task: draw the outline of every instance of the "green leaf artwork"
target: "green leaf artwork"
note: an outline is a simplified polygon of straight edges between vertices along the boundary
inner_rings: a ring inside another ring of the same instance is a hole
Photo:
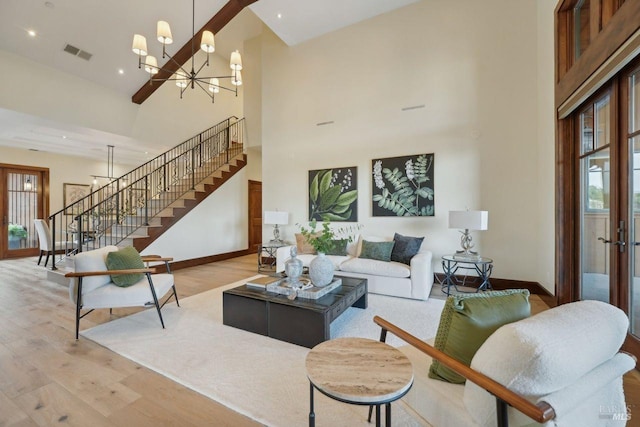
[[[309,171],[309,220],[343,222],[357,222],[357,167],[346,167],[342,168],[315,170]]]
[[[434,153],[426,154],[379,159],[372,160],[373,177],[372,196],[372,216],[434,216]]]

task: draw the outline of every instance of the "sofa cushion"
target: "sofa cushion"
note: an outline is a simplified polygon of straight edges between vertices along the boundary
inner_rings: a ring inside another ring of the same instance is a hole
[[[117,251],[108,253],[106,260],[106,265],[108,270],[117,270],[138,269],[145,268],[145,266],[140,255],[136,249],[131,246],[128,246]],[[116,286],[123,287],[132,286],[141,280],[145,275],[141,273],[136,273],[132,274],[116,274],[111,276],[111,279]]]
[[[535,401],[539,397],[561,389],[575,382],[593,369],[611,358],[617,353],[625,339],[629,323],[623,311],[611,305],[599,301],[587,300],[562,305],[542,312],[529,318],[503,326],[490,336],[478,350],[471,363],[471,367],[483,373],[515,392],[527,396]],[[468,381],[464,393],[464,404],[468,411],[479,425],[495,424],[495,399],[485,391]]]
[[[394,236],[394,244],[391,256],[391,261],[399,262],[410,265],[411,260],[419,251],[425,237],[415,237],[405,236],[395,233]]]
[[[360,235],[355,246],[355,253],[351,255],[358,257],[359,257],[362,251],[362,245],[364,240],[371,242],[387,242],[392,240],[390,239],[377,236],[366,236]]]
[[[408,278],[411,274],[411,269],[407,265],[391,261],[392,262],[381,261],[363,258],[352,258],[345,261],[340,264],[340,270],[342,271],[354,273],[367,274],[379,276],[401,278]]]
[[[314,247],[307,241],[306,237],[299,233],[296,233],[295,235],[298,254],[315,254],[316,252]]]
[[[391,253],[393,249],[394,243],[393,241],[389,242],[371,242],[363,239],[362,245],[362,249],[359,257],[361,258],[377,260],[382,261],[391,261]]]
[[[330,260],[333,264],[335,270],[339,270],[342,263],[350,259],[350,257],[348,256],[326,255],[326,258]],[[303,266],[309,267],[310,263],[318,254],[303,254],[296,257],[303,262]]]
[[[529,290],[506,290],[449,296],[442,311],[434,346],[448,355],[469,366],[474,355],[487,338],[502,325],[526,318],[530,315]],[[454,371],[434,359],[429,371],[429,377],[453,383],[464,383],[465,379]]]

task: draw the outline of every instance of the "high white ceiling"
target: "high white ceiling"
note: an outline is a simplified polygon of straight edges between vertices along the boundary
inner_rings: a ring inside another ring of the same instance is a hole
[[[155,39],[156,23],[160,19],[170,23],[174,41],[172,52],[178,51],[192,36],[192,13],[195,12],[195,31],[199,30],[228,0],[196,0],[194,10],[190,0],[0,0],[0,49],[20,55],[49,67],[61,70],[106,87],[130,97],[146,82],[148,75],[138,69],[137,58],[131,51],[132,36],[136,33],[146,35],[149,52],[161,58],[161,45]],[[216,53],[227,59],[234,49],[242,49],[242,41],[260,35],[263,22],[288,45],[293,45],[420,0],[260,0],[248,7],[253,13],[244,12],[232,21],[216,35]],[[121,137],[50,121],[0,109],[0,145],[51,151],[65,152],[74,135],[77,156],[105,159],[105,139]],[[93,55],[88,62],[63,50],[67,43]],[[128,156],[137,162],[146,159],[145,147],[137,147]],[[29,30],[35,31],[36,37],[29,36]]]

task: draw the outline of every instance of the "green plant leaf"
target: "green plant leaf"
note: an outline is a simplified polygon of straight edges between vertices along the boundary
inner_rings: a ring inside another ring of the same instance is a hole
[[[321,210],[329,210],[335,203],[339,196],[341,192],[341,185],[339,184],[329,188],[325,191],[320,193],[320,197],[319,204]]]
[[[378,194],[374,195],[373,194],[372,200],[375,201],[379,201],[383,199],[382,195]]]
[[[346,212],[349,208],[350,205],[335,205],[335,207],[330,211],[333,213],[334,213],[338,214]]]
[[[336,202],[337,205],[343,205],[348,206],[352,203],[357,199],[357,190],[352,190],[344,193],[339,196]]]
[[[318,181],[318,175],[321,173],[316,173],[310,185],[309,194],[310,198],[314,203],[317,202],[318,192],[319,194]]]
[[[330,187],[331,180],[333,173],[332,169],[330,169],[319,173],[322,175],[320,179],[319,190],[319,194],[322,198],[322,194],[326,192]]]
[[[351,215],[352,210],[348,210],[347,212],[342,215],[338,215],[333,213],[329,213],[323,214],[323,219],[326,220],[344,220],[348,219]]]

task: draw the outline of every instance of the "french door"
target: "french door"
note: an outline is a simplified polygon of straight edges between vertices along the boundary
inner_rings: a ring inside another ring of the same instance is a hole
[[[0,259],[37,255],[39,251],[39,242],[33,220],[39,218],[46,218],[48,214],[48,169],[12,165],[0,164],[0,213],[2,220],[2,227],[0,227]]]
[[[578,262],[579,270],[577,288],[574,293],[575,299],[590,299],[603,301],[621,308],[628,314],[630,321],[629,337],[625,346],[636,355],[640,354],[640,65],[637,61],[634,66],[625,69],[597,94],[580,107],[574,116],[578,177],[576,195],[579,215],[578,228]]]

